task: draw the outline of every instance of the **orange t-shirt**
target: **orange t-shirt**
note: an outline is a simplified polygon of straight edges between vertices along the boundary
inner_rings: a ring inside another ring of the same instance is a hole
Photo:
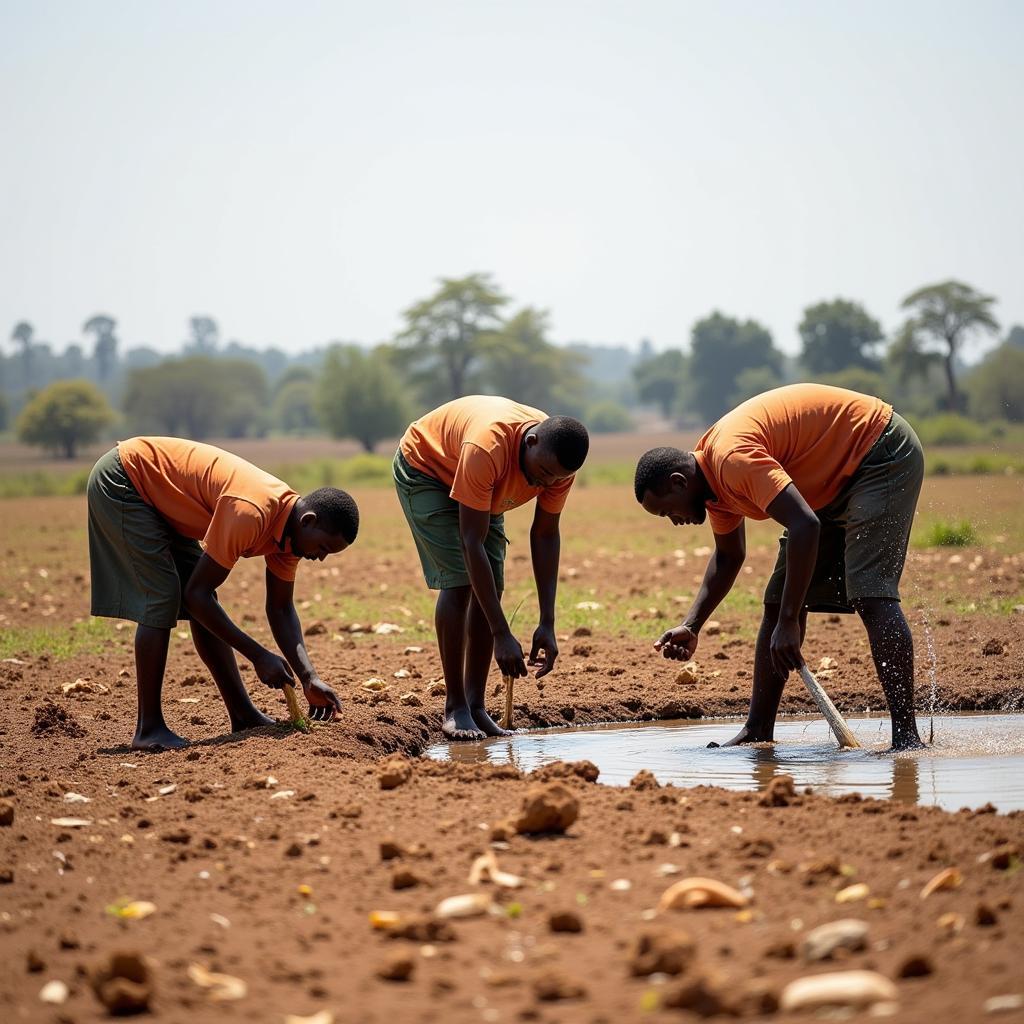
[[[179,534],[202,541],[206,553],[223,568],[231,570],[240,557],[265,556],[268,569],[284,581],[294,581],[299,560],[290,550],[290,541],[281,542],[285,525],[299,495],[279,480],[236,455],[210,445],[172,437],[136,437],[117,444],[122,466],[138,492]]]
[[[438,480],[450,489],[450,498],[470,508],[499,515],[536,497],[541,508],[548,512],[559,513],[563,508],[574,478],[570,477],[549,488],[534,487],[528,483],[520,467],[520,444],[528,429],[547,418],[544,412],[501,397],[489,396],[466,396],[441,406],[412,423],[400,441],[400,451],[410,466]]]
[[[792,482],[813,510],[820,510],[837,496],[888,424],[894,410],[880,399],[840,388],[815,384],[795,384],[775,389],[745,401],[714,424],[698,442],[693,454],[717,500],[707,502],[707,511],[714,533],[725,534],[737,529],[744,517],[759,520],[768,519],[767,506]]]

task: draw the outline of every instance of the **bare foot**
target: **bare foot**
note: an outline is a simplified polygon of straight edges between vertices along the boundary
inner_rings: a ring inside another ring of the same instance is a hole
[[[463,706],[446,712],[445,720],[442,726],[442,732],[449,740],[475,741],[485,739],[485,733],[478,728],[473,716],[468,707]]]
[[[763,734],[744,725],[737,735],[721,744],[713,741],[707,744],[708,748],[730,747],[747,744],[758,743],[773,743],[773,730],[768,730]]]
[[[277,720],[253,707],[242,715],[231,715],[231,726],[232,732],[238,732],[262,726],[279,724]]]
[[[473,708],[471,712],[475,724],[488,736],[495,737],[508,736],[512,734],[511,731],[503,729],[493,720],[485,708]]]
[[[138,731],[133,738],[131,748],[135,750],[153,752],[175,749],[181,749],[189,746],[189,741],[173,732],[165,724],[155,728],[144,731]]]

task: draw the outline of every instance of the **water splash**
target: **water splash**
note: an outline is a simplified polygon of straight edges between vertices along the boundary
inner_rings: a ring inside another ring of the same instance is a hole
[[[929,702],[930,725],[929,744],[934,744],[935,713],[937,698],[937,661],[935,649],[934,637],[926,609],[920,608],[921,618],[925,635],[926,647],[928,656],[930,689]]]

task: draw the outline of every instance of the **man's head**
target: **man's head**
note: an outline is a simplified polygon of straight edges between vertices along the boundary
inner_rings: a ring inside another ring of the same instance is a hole
[[[581,467],[586,458],[589,448],[589,435],[583,424],[577,420],[567,416],[553,416],[539,423],[528,431],[524,438],[521,459],[521,468],[530,486],[546,488],[570,477]]]
[[[356,540],[359,524],[359,512],[355,500],[345,491],[330,487],[323,487],[298,500],[290,517],[288,531],[291,541],[291,551],[303,559],[322,560],[329,555],[341,552]]]
[[[637,463],[634,486],[636,498],[649,514],[669,518],[674,525],[702,524],[706,517],[706,504],[709,494],[693,454],[671,447],[658,447],[646,451]]]

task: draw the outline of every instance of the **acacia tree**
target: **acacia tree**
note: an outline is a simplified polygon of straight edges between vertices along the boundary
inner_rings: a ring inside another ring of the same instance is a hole
[[[69,459],[74,458],[79,445],[91,443],[99,438],[104,428],[114,421],[115,415],[103,394],[88,380],[62,380],[49,385],[27,404],[18,418],[16,429],[19,439],[27,444],[36,445],[62,454]]]
[[[879,324],[860,304],[839,298],[828,302],[823,302],[807,307],[798,329],[803,343],[801,359],[807,370],[814,375],[834,373],[853,367],[875,369],[879,365],[868,350],[883,340],[883,334]]]
[[[633,375],[637,388],[637,396],[643,402],[657,405],[667,420],[672,414],[683,388],[686,365],[686,358],[680,349],[668,349],[663,352],[650,355],[633,368]]]
[[[210,355],[214,353],[217,347],[219,338],[219,328],[215,320],[208,316],[192,316],[189,321],[189,327],[191,339],[186,345],[186,351],[202,355]]]
[[[920,288],[904,299],[902,307],[913,312],[908,322],[912,332],[922,346],[936,348],[942,353],[948,391],[947,402],[951,412],[962,409],[962,400],[957,387],[955,372],[955,360],[965,344],[981,333],[996,333],[1000,326],[990,310],[996,299],[976,291],[967,284],[953,280]]]
[[[467,394],[473,373],[482,355],[481,340],[484,335],[499,328],[501,324],[500,309],[509,301],[491,281],[489,274],[475,273],[462,278],[441,278],[439,287],[434,294],[410,307],[403,314],[407,324],[397,337],[398,345],[408,350],[412,363],[422,370],[421,380],[427,380],[441,373],[444,392],[440,397],[447,401]]]
[[[116,320],[106,314],[99,314],[89,319],[83,326],[83,332],[95,335],[94,357],[97,369],[97,376],[101,383],[107,382],[111,376],[116,363],[118,342],[115,334]]]

